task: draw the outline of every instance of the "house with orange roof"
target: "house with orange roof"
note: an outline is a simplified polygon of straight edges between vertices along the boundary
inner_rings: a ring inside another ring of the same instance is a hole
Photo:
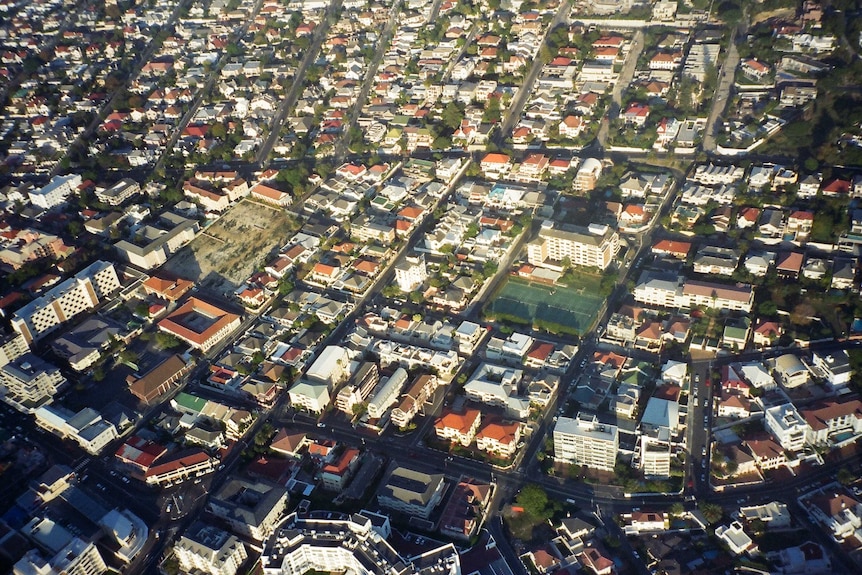
[[[718,417],[743,418],[750,416],[751,407],[749,401],[746,397],[734,394],[723,394],[718,403]]]
[[[554,345],[548,342],[536,341],[527,353],[527,354],[524,360],[525,365],[539,369],[544,366],[554,351]]]
[[[816,445],[828,445],[835,441],[835,437],[845,433],[857,438],[862,432],[862,401],[856,399],[842,402],[834,401],[826,401],[799,412],[808,424],[806,439],[809,443]]]
[[[480,163],[480,168],[485,176],[492,179],[497,179],[506,175],[510,170],[512,166],[512,160],[508,155],[499,153],[487,153]]]
[[[783,448],[770,437],[767,436],[759,438],[747,439],[743,442],[744,446],[748,449],[754,459],[756,465],[761,471],[765,471],[782,467],[788,462]]]
[[[282,207],[286,207],[290,204],[291,200],[290,194],[276,189],[261,183],[257,183],[251,190],[251,196],[263,202]]]
[[[862,526],[862,503],[843,490],[820,492],[816,495],[803,500],[804,508],[810,512],[813,518],[829,530],[834,540],[841,542],[855,535]]]
[[[206,351],[218,343],[240,326],[241,317],[198,298],[193,297],[158,323],[158,330],[173,335],[197,349]]]
[[[144,292],[148,295],[155,295],[168,301],[177,301],[184,295],[194,286],[194,282],[182,278],[174,277],[163,271],[159,271],[147,279],[142,285]]]
[[[147,485],[165,486],[185,481],[193,477],[200,477],[214,470],[219,460],[209,456],[204,450],[194,449],[185,451],[169,456],[159,457],[159,463],[153,465],[145,472],[145,481]]]
[[[516,422],[495,421],[485,422],[479,429],[475,436],[477,448],[486,452],[507,458],[511,458],[514,454],[521,436],[521,425]]]
[[[452,442],[456,442],[466,447],[471,444],[479,428],[481,420],[481,412],[476,409],[466,408],[463,413],[458,413],[447,409],[442,416],[435,421],[434,425],[435,433],[438,438]]]
[[[307,278],[311,281],[325,285],[329,285],[335,282],[341,275],[341,267],[330,265],[318,262],[313,267]]]
[[[568,115],[562,119],[558,126],[558,131],[561,137],[576,139],[586,128],[586,124],[582,118],[582,117],[574,115]]]
[[[783,333],[783,329],[778,322],[767,320],[760,320],[753,329],[753,342],[755,346],[762,347],[771,346]]]
[[[613,572],[614,564],[612,560],[604,556],[599,550],[594,547],[588,547],[581,553],[577,557],[586,568],[596,575],[609,575]]]
[[[321,469],[319,477],[322,485],[325,490],[336,492],[341,492],[350,480],[358,467],[360,459],[360,450],[352,447],[344,450],[342,454],[331,463],[327,464]]]

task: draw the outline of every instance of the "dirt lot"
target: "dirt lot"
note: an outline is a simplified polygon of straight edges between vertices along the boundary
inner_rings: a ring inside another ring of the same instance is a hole
[[[222,295],[235,289],[257,269],[269,256],[272,250],[284,244],[298,228],[293,218],[282,209],[267,206],[245,198],[207,228],[193,241],[172,257],[165,265],[166,270],[197,282],[204,289]]]

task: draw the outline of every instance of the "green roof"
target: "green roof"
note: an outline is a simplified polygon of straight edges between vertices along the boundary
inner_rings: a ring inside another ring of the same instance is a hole
[[[205,399],[183,392],[180,392],[174,399],[177,405],[187,410],[198,413],[202,411],[207,402]]]

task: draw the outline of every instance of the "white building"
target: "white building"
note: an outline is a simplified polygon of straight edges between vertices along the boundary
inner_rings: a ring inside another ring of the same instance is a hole
[[[64,203],[69,196],[75,191],[82,182],[82,176],[75,174],[64,176],[56,176],[45,186],[37,190],[33,190],[27,193],[31,203],[35,206],[45,209],[49,209]]]
[[[399,366],[390,377],[382,379],[370,396],[367,408],[368,416],[374,419],[378,419],[396,402],[400,395],[402,389],[406,383],[408,378],[408,372],[403,368]]]
[[[332,345],[325,348],[314,362],[308,369],[305,376],[308,380],[323,383],[331,388],[346,380],[349,376],[349,367],[350,363],[348,354],[346,348]]]
[[[5,400],[21,411],[31,412],[40,406],[51,402],[54,396],[66,381],[58,368],[46,362],[34,354],[28,352],[9,363],[0,367],[0,387]]]
[[[527,259],[530,264],[558,270],[562,270],[564,261],[568,260],[571,265],[593,267],[604,270],[612,263],[619,249],[619,235],[608,226],[592,225],[586,228],[579,226],[568,226],[564,228],[556,228],[552,222],[546,221],[542,226],[538,238],[527,244]]]
[[[174,546],[174,553],[178,559],[181,570],[187,573],[205,573],[209,575],[235,575],[247,557],[247,552],[242,542],[236,537],[215,527],[198,522],[192,525]]]
[[[765,412],[764,420],[766,428],[773,436],[783,449],[796,453],[804,447],[806,438],[810,428],[805,420],[791,403],[787,403],[769,408]]]
[[[265,546],[261,559],[264,575],[290,575],[309,572],[344,573],[367,575],[382,573],[397,573],[405,575],[415,575],[419,573],[434,573],[456,575],[461,573],[459,554],[451,543],[429,549],[414,557],[401,556],[387,541],[391,534],[391,527],[387,516],[363,510],[359,513],[348,515],[330,512],[299,515],[295,513],[288,516]]]
[[[745,553],[751,554],[756,550],[756,546],[748,535],[744,531],[742,525],[738,522],[734,521],[728,526],[721,525],[715,529],[716,536],[727,544],[733,554],[738,555]]]
[[[125,201],[140,191],[140,185],[133,180],[126,178],[106,189],[98,189],[96,192],[96,198],[101,202],[113,206],[121,205]]]
[[[416,256],[407,256],[394,267],[396,281],[402,292],[409,293],[419,289],[428,276],[424,254],[420,254]]]
[[[559,417],[556,423],[553,436],[555,462],[580,465],[594,469],[613,471],[619,446],[619,435],[617,426],[600,424],[595,416],[591,417],[581,413],[577,418]]]
[[[23,335],[28,344],[33,342],[56,330],[62,324],[85,311],[94,308],[109,295],[120,287],[120,282],[113,264],[103,261],[96,261],[88,267],[15,312],[11,322],[14,330]]]
[[[322,413],[330,401],[330,396],[329,387],[326,383],[298,380],[288,391],[289,399],[293,406],[315,413]]]
[[[523,419],[529,415],[529,400],[518,395],[518,387],[523,377],[523,370],[486,363],[482,363],[476,370],[464,387],[466,395],[470,400],[492,406],[504,407],[510,415],[519,419]]]
[[[110,443],[119,436],[115,426],[102,418],[101,414],[90,408],[84,408],[76,414],[64,408],[47,405],[35,410],[34,415],[37,424],[41,427],[62,438],[68,438],[74,440],[86,451],[92,455],[97,455]]]
[[[47,560],[37,549],[30,549],[14,566],[12,571],[14,575],[98,575],[107,572],[107,566],[93,542],[86,542],[77,537],[74,537],[55,554]]]

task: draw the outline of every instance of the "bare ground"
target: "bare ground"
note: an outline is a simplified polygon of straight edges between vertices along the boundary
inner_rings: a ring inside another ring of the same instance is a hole
[[[165,265],[165,269],[180,276],[196,281],[202,288],[220,294],[231,292],[244,282],[268,257],[273,249],[284,244],[297,229],[296,223],[290,215],[282,209],[268,206],[246,198],[231,208],[168,261]]]

